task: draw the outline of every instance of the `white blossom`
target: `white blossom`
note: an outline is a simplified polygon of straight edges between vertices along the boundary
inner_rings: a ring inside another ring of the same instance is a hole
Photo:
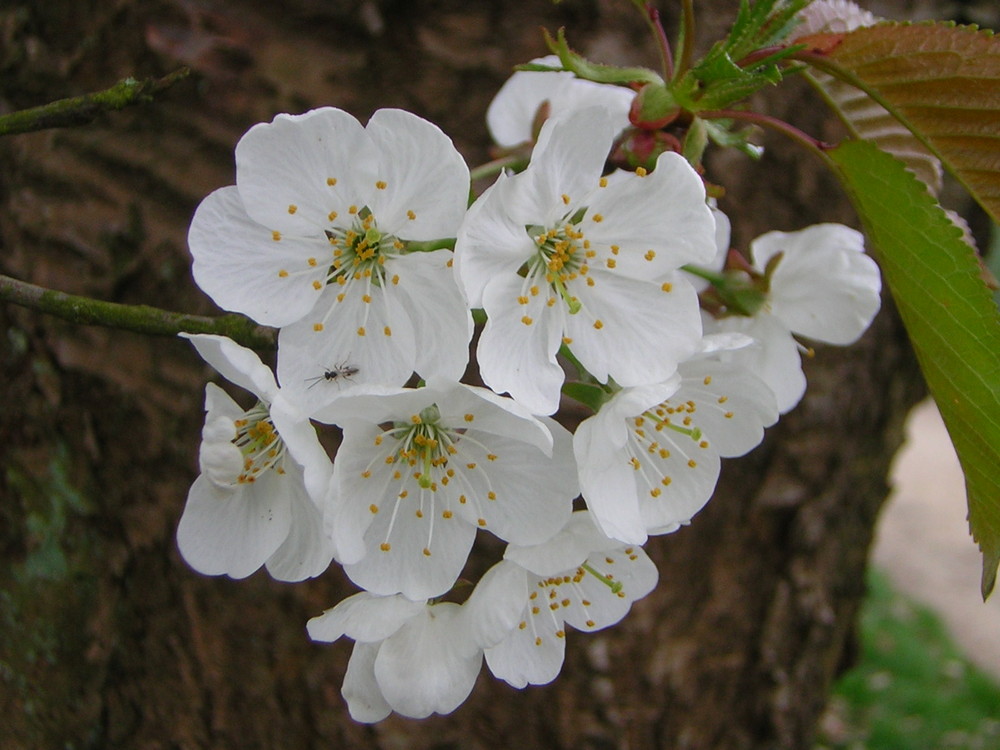
[[[253,352],[221,336],[181,334],[190,339],[204,359],[234,383],[252,392],[258,402],[246,411],[216,385],[209,383],[206,388],[206,417],[200,454],[201,474],[192,485],[177,531],[178,548],[187,562],[200,573],[245,578],[265,564],[272,577],[294,582],[318,575],[327,569],[334,555],[334,544],[323,532],[321,512],[310,497],[307,486],[316,492],[327,485],[333,469],[308,420],[296,418],[294,410],[283,407],[273,374]]]
[[[765,427],[774,423],[778,417],[774,396],[763,382],[741,367],[700,356],[681,364],[676,376],[662,384],[621,389],[597,413],[580,424],[574,436],[574,447],[580,474],[582,493],[598,527],[609,537],[636,544],[644,543],[648,535],[668,533],[687,523],[710,500],[719,476],[720,458],[742,455],[760,443]]]
[[[198,206],[189,234],[195,281],[223,308],[244,313],[261,323],[280,327],[278,374],[282,385],[300,396],[364,381],[402,385],[415,369],[423,376],[461,377],[467,363],[472,320],[452,276],[450,251],[409,252],[409,243],[454,238],[468,202],[469,170],[451,142],[435,125],[405,111],[388,109],[375,112],[366,128],[345,111],[324,107],[301,115],[278,115],[273,122],[254,125],[236,147],[237,185],[216,190]],[[353,369],[350,380],[314,380],[337,367]]]
[[[806,385],[802,371],[799,347],[792,334],[836,345],[851,345],[864,333],[880,307],[881,280],[876,264],[864,251],[864,237],[858,232],[840,224],[818,224],[796,232],[769,232],[753,241],[750,248],[753,267],[763,275],[770,262],[773,266],[764,305],[752,316],[732,315],[707,324],[707,330],[744,333],[756,340],[756,345],[728,353],[724,357],[745,366],[766,382],[776,395],[780,413],[786,413],[800,401]]]
[[[555,355],[563,343],[599,382],[612,378],[624,386],[665,381],[681,361],[695,351],[702,332],[694,287],[675,270],[687,262],[707,262],[715,255],[714,220],[706,203],[702,180],[681,156],[671,153],[662,154],[653,173],[609,181],[600,175],[615,131],[609,115],[599,108],[588,108],[568,120],[549,120],[543,127],[527,171],[512,177],[503,176],[474,203],[461,227],[457,241],[455,267],[471,306],[484,308],[489,318],[478,345],[478,359],[483,380],[497,393],[506,392],[540,415],[556,411],[564,375]]]
[[[488,570],[465,603],[415,601],[399,595],[379,596],[367,592],[357,593],[308,623],[308,633],[313,640],[329,642],[346,635],[356,641],[341,690],[353,719],[364,722],[378,722],[394,711],[412,718],[423,718],[433,713],[446,714],[454,710],[469,696],[482,665],[483,649],[500,641],[517,623],[527,595],[526,574],[519,566],[502,561]]]
[[[597,529],[586,511],[578,511],[559,535],[544,544],[528,547],[508,546],[504,557],[528,570],[527,591],[517,624],[503,640],[484,651],[491,673],[520,689],[529,684],[548,684],[559,674],[564,658],[567,623],[579,630],[591,632],[616,624],[627,614],[633,602],[645,596],[655,587],[658,577],[656,567],[641,548],[608,539]]]
[[[316,419],[343,427],[343,440],[336,458],[326,518],[348,576],[361,587],[378,594],[401,593],[415,601],[441,595],[451,587],[464,566],[478,529],[487,530],[506,541],[533,545],[555,535],[568,519],[578,487],[569,432],[552,420],[540,421],[515,402],[484,389],[455,383],[431,381],[427,387],[416,389],[380,389],[376,392],[346,395],[314,413]]]

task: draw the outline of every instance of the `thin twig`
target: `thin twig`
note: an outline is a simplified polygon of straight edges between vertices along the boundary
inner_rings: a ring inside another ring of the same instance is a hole
[[[46,313],[77,324],[96,325],[150,335],[175,336],[180,332],[217,334],[227,336],[237,342],[251,348],[265,350],[274,349],[276,345],[276,330],[258,325],[242,315],[230,314],[214,317],[192,315],[168,311],[144,305],[128,305],[97,300],[47,289],[0,274],[0,301],[10,302],[35,311]]]
[[[148,78],[141,80],[128,78],[105,90],[80,96],[60,100],[29,109],[0,115],[0,136],[25,133],[51,128],[71,126],[89,123],[103,112],[120,110],[126,107],[150,102],[157,96],[188,76],[191,71],[187,68],[182,68],[162,78]]]

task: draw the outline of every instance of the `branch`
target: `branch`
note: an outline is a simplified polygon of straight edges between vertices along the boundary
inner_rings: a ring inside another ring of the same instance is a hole
[[[96,325],[151,335],[174,336],[182,332],[224,335],[245,346],[256,349],[274,349],[276,345],[276,332],[272,329],[258,325],[242,315],[230,314],[216,317],[198,316],[172,312],[144,305],[128,305],[96,300],[87,297],[68,294],[33,285],[0,274],[0,301],[10,302],[29,309],[49,314],[74,323]]]
[[[88,123],[104,112],[121,110],[126,107],[150,102],[157,96],[188,76],[191,72],[189,68],[182,68],[162,78],[148,78],[141,80],[128,78],[105,90],[80,96],[60,100],[37,107],[0,116],[0,136],[30,132],[51,128],[78,125]]]

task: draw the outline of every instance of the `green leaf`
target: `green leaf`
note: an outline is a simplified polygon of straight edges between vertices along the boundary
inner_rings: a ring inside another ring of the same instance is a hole
[[[898,160],[865,141],[850,141],[828,152],[858,211],[917,354],[924,376],[941,412],[965,473],[971,531],[983,555],[982,593],[985,599],[993,588],[1000,559],[1000,313],[980,275],[976,255],[922,183]]]
[[[951,171],[994,219],[1000,221],[1000,39],[988,31],[942,23],[909,24],[885,23],[851,32],[833,40],[832,50],[816,55],[810,62],[834,76],[863,90],[907,127]]]

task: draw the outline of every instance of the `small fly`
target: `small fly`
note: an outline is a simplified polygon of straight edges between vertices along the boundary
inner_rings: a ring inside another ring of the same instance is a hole
[[[307,388],[311,388],[321,381],[332,383],[350,379],[359,372],[359,368],[353,365],[342,363],[329,368],[325,368],[323,374],[315,377],[306,379],[310,384]]]

